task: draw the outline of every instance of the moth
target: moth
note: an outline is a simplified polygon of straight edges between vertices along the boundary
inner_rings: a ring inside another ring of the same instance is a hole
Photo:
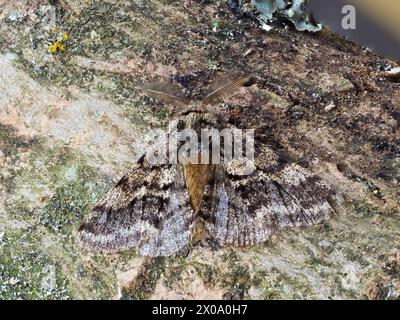
[[[80,243],[97,252],[110,253],[131,249],[136,249],[140,255],[154,257],[175,255],[188,249],[199,242],[207,243],[211,242],[219,246],[248,246],[266,242],[272,234],[284,228],[308,226],[321,223],[328,220],[333,210],[333,204],[338,198],[336,192],[319,177],[301,166],[288,160],[281,152],[271,147],[262,135],[255,135],[255,157],[251,164],[255,169],[250,175],[242,175],[241,164],[231,162],[218,164],[204,163],[169,163],[155,164],[149,161],[149,153],[163,149],[168,142],[162,140],[140,158],[130,171],[96,204],[91,213],[79,228],[78,235]],[[147,95],[186,109],[178,118],[176,127],[193,129],[197,132],[202,128],[220,128],[226,125],[215,112],[211,112],[206,108],[213,105],[222,98],[228,98],[235,94],[239,88],[251,78],[254,72],[244,72],[225,75],[213,82],[198,108],[193,107],[196,103],[187,99],[177,86],[158,82],[147,83],[142,88]]]

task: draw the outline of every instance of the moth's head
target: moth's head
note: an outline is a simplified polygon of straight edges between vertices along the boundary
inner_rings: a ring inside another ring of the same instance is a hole
[[[182,106],[178,112],[177,113],[178,116],[183,117],[188,115],[192,113],[198,113],[196,114],[206,113],[210,113],[210,111],[209,109],[205,107],[203,102],[198,100],[190,100],[186,106]]]
[[[191,111],[187,113],[181,115],[178,120],[178,129],[181,130],[188,128],[190,128],[196,131],[200,131],[202,129],[213,128],[217,128],[219,125],[219,120],[217,116],[213,113],[204,111],[203,109],[198,111]]]

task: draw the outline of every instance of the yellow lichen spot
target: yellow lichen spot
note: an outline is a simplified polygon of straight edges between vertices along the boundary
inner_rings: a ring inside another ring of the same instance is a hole
[[[56,55],[56,54],[66,50],[66,42],[69,38],[69,34],[67,31],[63,31],[57,27],[53,27],[50,31],[57,34],[57,37],[54,43],[53,43],[49,46],[48,50],[51,54]]]
[[[54,44],[49,47],[49,52],[53,54],[57,52],[58,51],[64,51],[65,49],[65,47],[60,40],[57,40]]]
[[[51,53],[55,53],[57,51],[58,45],[57,47],[57,42],[55,43],[49,47],[49,52]]]
[[[64,32],[62,37],[62,41],[64,41],[68,40],[69,36],[68,32]]]

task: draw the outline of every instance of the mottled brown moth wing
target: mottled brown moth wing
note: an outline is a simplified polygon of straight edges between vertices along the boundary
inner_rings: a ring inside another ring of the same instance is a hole
[[[79,239],[82,244],[95,251],[110,253],[135,248],[141,256],[167,256],[172,255],[186,248],[190,242],[194,214],[185,185],[183,169],[180,165],[163,165],[151,166],[143,156],[130,172],[123,177],[97,204],[87,219],[81,226],[79,230]]]
[[[333,209],[330,204],[330,200],[338,197],[333,189],[318,177],[299,165],[282,161],[274,151],[265,145],[257,150],[255,162],[256,169],[250,176],[239,176],[231,164],[215,166],[214,182],[207,191],[203,201],[207,229],[211,238],[221,245],[231,245],[242,246],[263,243],[275,232],[286,227],[300,227],[318,224],[327,220]]]

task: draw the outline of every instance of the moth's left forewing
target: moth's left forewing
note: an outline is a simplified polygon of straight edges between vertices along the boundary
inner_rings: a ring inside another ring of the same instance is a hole
[[[189,245],[192,225],[194,218],[188,194],[185,188],[185,184],[181,167],[174,165],[151,165],[144,158],[114,186],[99,202],[94,208],[92,212],[79,229],[78,237],[81,243],[93,251],[110,253],[134,248],[143,256],[167,256],[175,254]]]

